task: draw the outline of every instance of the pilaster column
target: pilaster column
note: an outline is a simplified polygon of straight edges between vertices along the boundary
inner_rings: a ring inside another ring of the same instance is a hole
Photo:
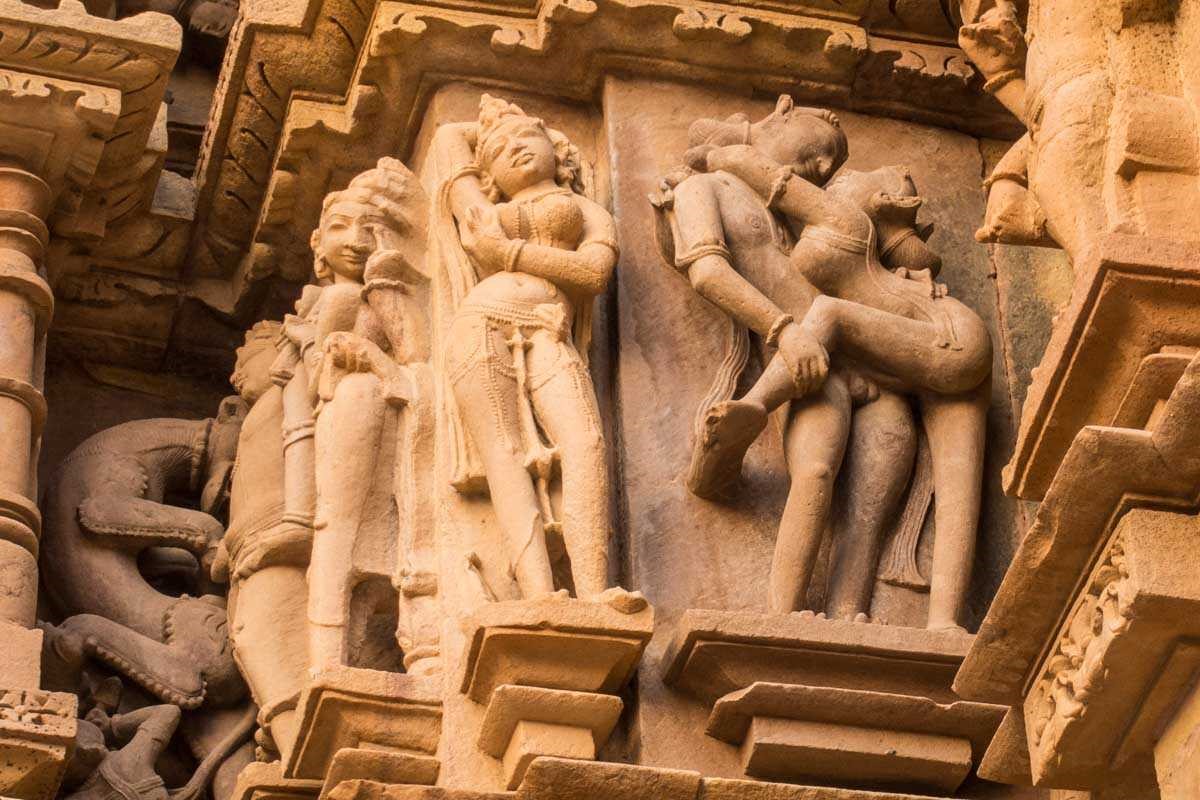
[[[34,627],[37,596],[37,547],[40,525],[35,482],[37,456],[47,408],[42,392],[46,332],[53,309],[53,294],[41,274],[41,262],[49,236],[45,220],[52,200],[52,190],[44,180],[13,161],[0,161],[0,623],[27,629]],[[0,686],[37,688],[40,637],[31,636],[32,641],[18,642],[17,651],[32,645],[32,652],[0,660]]]
[[[35,471],[47,412],[43,391],[47,333],[53,310],[52,276],[56,266],[45,262],[51,238],[103,237],[108,221],[132,203],[149,202],[158,174],[143,167],[154,127],[166,125],[160,110],[168,76],[180,49],[181,32],[176,21],[162,14],[144,14],[118,21],[95,18],[79,2],[65,0],[55,9],[40,9],[15,0],[0,0],[0,227],[0,638],[0,796],[37,800],[53,798],[75,741],[77,704],[74,694],[43,691],[40,687],[41,631],[36,628],[39,522]]]

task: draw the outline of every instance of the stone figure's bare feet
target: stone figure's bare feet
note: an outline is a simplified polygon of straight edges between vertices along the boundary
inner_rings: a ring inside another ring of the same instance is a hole
[[[643,610],[648,606],[648,602],[640,591],[630,591],[620,587],[611,587],[600,594],[596,599],[600,602],[605,603],[620,613],[629,614],[634,614]]]
[[[698,496],[710,498],[719,496],[734,484],[740,475],[745,455],[749,447],[766,426],[768,414],[761,404],[744,400],[720,402],[711,407],[705,418],[703,435],[694,448],[688,479],[689,489]]]
[[[931,623],[927,627],[928,630],[942,632],[949,632],[963,634],[968,634],[967,629],[960,625],[953,623]]]

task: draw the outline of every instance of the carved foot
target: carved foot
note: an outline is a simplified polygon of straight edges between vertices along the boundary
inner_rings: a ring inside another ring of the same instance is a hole
[[[694,449],[688,479],[688,487],[698,496],[709,498],[719,496],[729,489],[739,477],[745,455],[750,446],[766,426],[768,415],[760,404],[740,400],[718,403],[709,410],[705,418],[703,435]]]
[[[608,605],[615,610],[624,614],[634,614],[643,610],[648,606],[648,602],[640,591],[629,591],[621,587],[613,587],[606,590],[596,597],[597,601]]]
[[[931,622],[927,625],[927,629],[931,631],[941,631],[952,632],[966,635],[968,633],[967,629],[962,626],[951,622],[945,623],[937,623]]]
[[[197,669],[184,654],[178,653],[165,644],[104,618],[88,614],[81,614],[66,619],[61,627],[83,636],[85,651],[92,657],[106,664],[140,685],[161,700],[186,709],[193,709],[200,705],[204,696],[204,683]]]

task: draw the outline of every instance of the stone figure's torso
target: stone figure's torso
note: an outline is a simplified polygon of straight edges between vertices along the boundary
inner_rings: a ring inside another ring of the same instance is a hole
[[[281,521],[284,510],[283,398],[281,387],[271,386],[252,406],[242,426],[238,444],[238,455],[230,492],[230,522],[227,537],[230,544],[244,544],[246,538],[264,530]]]
[[[1030,101],[1080,75],[1104,68],[1107,54],[1107,47],[1102,20],[1103,0],[1031,0],[1026,31],[1028,46],[1026,69],[1027,90]]]
[[[531,244],[566,250],[576,250],[583,235],[584,215],[578,200],[570,190],[562,189],[522,202],[507,202],[496,205],[502,228],[508,237],[522,239]],[[518,272],[498,272],[484,278],[470,293],[468,302],[497,303],[510,302],[533,305],[548,303],[561,305],[570,314],[571,305],[564,292],[552,282],[541,277]]]
[[[816,294],[807,284],[795,280],[795,273],[789,255],[794,239],[791,232],[765,205],[759,196],[740,179],[725,173],[706,173],[689,176],[685,181],[700,183],[716,197],[721,213],[720,229],[705,233],[716,239],[723,239],[733,258],[734,265],[739,273],[784,310],[799,319],[803,317]],[[696,236],[690,235],[688,245],[694,245]]]

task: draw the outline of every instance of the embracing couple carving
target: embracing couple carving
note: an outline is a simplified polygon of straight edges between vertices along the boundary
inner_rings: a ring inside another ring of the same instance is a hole
[[[907,171],[898,167],[836,173],[848,157],[848,142],[836,116],[827,110],[797,107],[784,95],[771,114],[753,124],[743,115],[698,121],[691,126],[684,169],[668,177],[653,202],[659,214],[661,247],[668,262],[686,276],[695,290],[730,316],[737,329],[753,331],[764,369],[746,395],[732,399],[748,350],[746,338],[734,335],[727,360],[699,415],[688,485],[698,495],[717,498],[734,486],[749,446],[762,433],[772,412],[782,408],[783,437],[791,484],[772,559],[769,609],[780,614],[803,609],[833,505],[835,481],[845,459],[855,488],[841,503],[847,521],[834,542],[827,613],[840,618],[867,620],[882,541],[903,497],[916,455],[915,408],[929,442],[935,521],[928,628],[957,628],[969,581],[979,509],[992,354],[990,337],[982,320],[935,280],[942,262],[923,241],[929,232],[915,221],[921,200]]]

